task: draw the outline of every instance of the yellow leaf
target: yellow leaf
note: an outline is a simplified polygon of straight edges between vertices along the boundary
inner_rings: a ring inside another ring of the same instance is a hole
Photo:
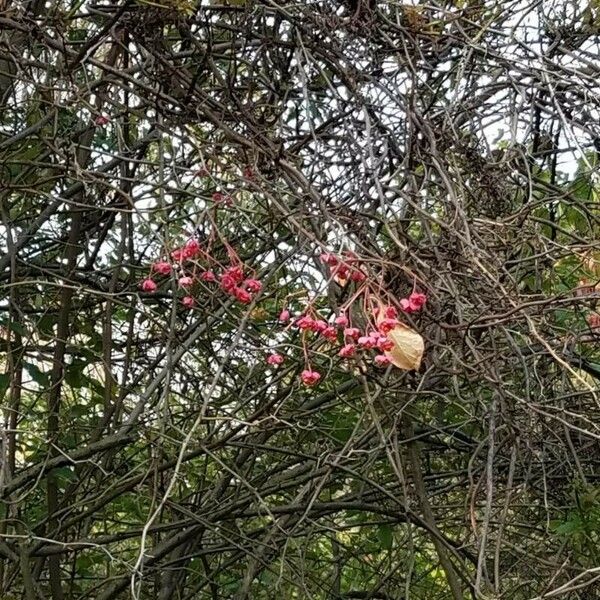
[[[401,369],[411,370],[415,370],[419,369],[424,351],[424,341],[422,335],[400,322],[396,327],[387,333],[387,337],[394,343],[394,348],[385,353],[391,363]]]
[[[268,313],[265,309],[260,307],[255,307],[250,313],[250,318],[254,320],[260,321],[264,321],[268,317]]]
[[[591,251],[587,251],[583,256],[583,265],[586,270],[592,273],[597,276],[600,276],[600,258],[597,253]]]

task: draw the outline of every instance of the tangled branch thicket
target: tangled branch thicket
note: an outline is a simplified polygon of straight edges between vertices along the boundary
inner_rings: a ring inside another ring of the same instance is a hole
[[[593,599],[600,594],[599,314],[595,312],[600,276],[598,153],[600,149],[600,6],[596,0],[328,1],[230,0],[4,1],[0,3],[0,303],[3,428],[1,438],[0,586],[2,599],[205,599]],[[333,281],[320,253],[353,251],[374,287],[397,299],[419,290],[428,296],[424,310],[401,318],[426,340],[420,370],[380,369],[363,359],[343,360],[320,340],[277,321],[283,308],[299,315],[309,304],[326,319],[360,291],[362,283]],[[263,285],[249,305],[236,303],[209,282],[199,282],[191,307],[182,305],[174,270],[151,292],[139,288],[154,264],[193,238],[221,265],[237,256]],[[307,363],[323,377],[308,388],[298,380]],[[285,357],[279,368],[265,364],[271,350]]]

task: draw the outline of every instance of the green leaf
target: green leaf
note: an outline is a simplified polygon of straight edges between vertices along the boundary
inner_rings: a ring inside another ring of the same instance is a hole
[[[3,373],[1,374],[0,375],[0,399],[4,398],[4,396],[10,385],[10,381],[9,374],[7,373]]]
[[[393,543],[393,530],[392,526],[387,524],[383,524],[378,526],[377,535],[379,540],[383,548],[387,550],[391,550]]]
[[[79,361],[75,361],[67,367],[65,374],[65,380],[68,385],[73,388],[80,388],[88,385],[89,383],[88,378],[84,375],[83,371],[86,365],[84,362]]]
[[[49,387],[50,383],[49,374],[41,371],[37,365],[30,363],[24,363],[25,368],[33,381],[42,387]]]

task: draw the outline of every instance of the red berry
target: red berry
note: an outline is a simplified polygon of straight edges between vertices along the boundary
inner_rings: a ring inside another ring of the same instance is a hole
[[[229,293],[233,293],[232,292],[236,286],[236,282],[234,278],[230,275],[225,272],[221,277],[220,285],[223,290]]]
[[[285,358],[281,355],[277,353],[271,353],[267,358],[267,363],[270,365],[277,366],[283,363]]]
[[[332,326],[327,326],[322,332],[321,330],[321,335],[327,339],[331,341],[335,341],[337,338],[337,332],[336,328]]]
[[[311,326],[312,331],[317,332],[315,333],[320,333],[324,332],[327,328],[328,326],[327,324],[324,320],[321,319],[313,321],[313,322],[312,328]]]
[[[377,345],[377,338],[374,338],[370,336],[361,336],[358,340],[358,344],[364,348],[367,349],[371,349],[376,347]]]
[[[344,329],[344,336],[346,337],[350,337],[356,339],[360,336],[360,331],[358,328],[350,327],[352,328],[348,328]]]
[[[315,322],[313,318],[305,314],[296,320],[295,325],[302,330],[313,329]]]
[[[243,284],[246,290],[253,293],[258,293],[262,288],[262,283],[259,281],[255,279],[247,279]]]
[[[199,254],[200,250],[200,245],[197,240],[193,239],[189,239],[185,244],[183,250],[183,258],[193,258]]]
[[[339,261],[337,257],[333,254],[329,253],[322,253],[320,256],[320,261],[332,267],[337,265]]]
[[[142,280],[141,286],[142,290],[148,292],[152,293],[152,292],[156,291],[157,287],[158,287],[156,283],[150,278],[148,278],[143,281]]]
[[[385,309],[385,317],[391,319],[396,319],[398,315],[398,312],[396,308],[392,306],[387,306]]]
[[[342,327],[346,327],[348,324],[348,319],[345,315],[341,314],[334,321],[336,325]]]
[[[216,281],[216,277],[215,273],[211,270],[207,270],[202,273],[199,278],[203,281],[206,282],[214,282]]]
[[[396,319],[392,319],[386,318],[379,323],[379,330],[381,333],[386,334],[397,326],[399,323]]]
[[[302,382],[307,386],[312,386],[316,384],[321,378],[321,374],[315,371],[308,369],[302,372],[301,375]]]
[[[184,257],[184,253],[182,249],[176,249],[171,252],[171,257],[174,261],[178,262],[182,261]]]
[[[233,288],[233,294],[239,302],[246,304],[250,303],[252,300],[250,293],[239,287]]]
[[[374,360],[375,364],[380,367],[386,366],[390,364],[390,358],[384,355],[377,355]]]
[[[236,284],[238,284],[242,282],[244,278],[244,274],[242,268],[238,266],[231,266],[226,269],[225,273],[231,277],[232,277]]]
[[[152,269],[156,272],[162,275],[168,275],[171,271],[171,267],[170,263],[164,261],[160,261],[158,262],[157,262],[152,265]]]
[[[355,345],[353,344],[347,344],[341,348],[338,354],[342,357],[344,358],[348,358],[354,356],[356,349]]]
[[[366,275],[361,271],[356,270],[352,272],[351,276],[351,280],[355,282],[362,282],[366,280]]]

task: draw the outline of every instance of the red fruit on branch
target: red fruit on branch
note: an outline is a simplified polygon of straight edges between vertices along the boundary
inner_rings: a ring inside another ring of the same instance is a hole
[[[386,306],[384,312],[385,318],[394,319],[396,319],[398,315],[398,312],[396,308],[392,306]]]
[[[320,319],[318,320],[314,320],[311,329],[313,331],[316,333],[321,333],[325,331],[327,329],[328,325],[324,320]]]
[[[206,270],[208,271],[205,271],[199,276],[200,280],[204,281],[205,282],[214,282],[216,281],[216,277],[215,273],[211,270]]]
[[[232,293],[238,301],[244,304],[247,304],[251,302],[252,298],[251,294],[242,288],[237,287],[233,289]]]
[[[325,252],[320,255],[320,259],[323,263],[328,265],[332,267],[337,265],[339,261],[338,257],[331,253],[329,253]]]
[[[183,250],[183,258],[193,258],[197,256],[200,252],[200,245],[197,240],[193,239],[189,239],[185,244]]]
[[[362,271],[356,270],[354,271],[353,271],[350,277],[352,281],[357,282],[362,282],[366,280],[366,275]]]
[[[381,367],[389,365],[391,361],[390,360],[387,356],[383,355],[377,355],[374,359],[376,366]]]
[[[151,293],[157,290],[157,285],[151,278],[147,278],[141,282],[141,289],[146,292],[150,292]]]
[[[394,346],[393,342],[387,338],[385,337],[380,337],[377,343],[377,347],[380,351],[384,352],[388,352],[392,350]]]
[[[362,336],[357,339],[358,343],[362,348],[367,349],[371,349],[376,347],[378,339],[370,336]]]
[[[225,274],[229,276],[234,280],[237,285],[242,282],[244,278],[244,274],[243,269],[239,266],[231,266],[226,269]]]
[[[337,340],[337,332],[336,328],[332,326],[327,326],[322,332],[321,330],[321,335],[327,339],[331,341],[333,341]]]
[[[384,335],[388,333],[398,325],[398,321],[395,319],[384,318],[378,325],[380,332]]]
[[[315,371],[308,369],[301,372],[301,379],[304,385],[308,386],[312,386],[316,384],[321,378],[321,374]]]
[[[351,327],[349,328],[344,329],[344,336],[356,339],[359,337],[361,332],[358,328]]]
[[[152,265],[152,270],[162,275],[167,275],[171,272],[171,268],[172,268],[170,263],[164,261],[160,261],[155,263]]]
[[[252,293],[258,293],[262,288],[262,283],[259,281],[255,279],[248,279],[243,283],[243,287],[248,291]]]
[[[221,275],[220,281],[220,285],[223,290],[229,293],[233,292],[234,288],[236,288],[236,282],[234,278],[227,273]]]
[[[182,304],[187,308],[191,308],[195,305],[195,301],[193,297],[189,296],[185,296],[182,300]]]
[[[295,324],[299,329],[304,330],[313,330],[315,322],[313,318],[305,314],[296,320]]]
[[[277,353],[271,353],[267,358],[267,362],[268,364],[273,366],[277,366],[283,363],[285,358],[281,355]]]
[[[343,314],[341,314],[335,318],[335,324],[340,327],[346,327],[348,324],[348,318]]]
[[[176,249],[171,252],[171,257],[174,261],[178,262],[182,261],[184,257],[184,253],[182,249]]]
[[[342,357],[345,358],[349,358],[355,355],[356,347],[354,344],[347,344],[341,348],[338,354]]]
[[[404,298],[400,300],[400,305],[403,311],[409,313],[416,312],[420,310],[424,305],[427,299],[425,294],[415,292],[411,294],[408,298]]]

